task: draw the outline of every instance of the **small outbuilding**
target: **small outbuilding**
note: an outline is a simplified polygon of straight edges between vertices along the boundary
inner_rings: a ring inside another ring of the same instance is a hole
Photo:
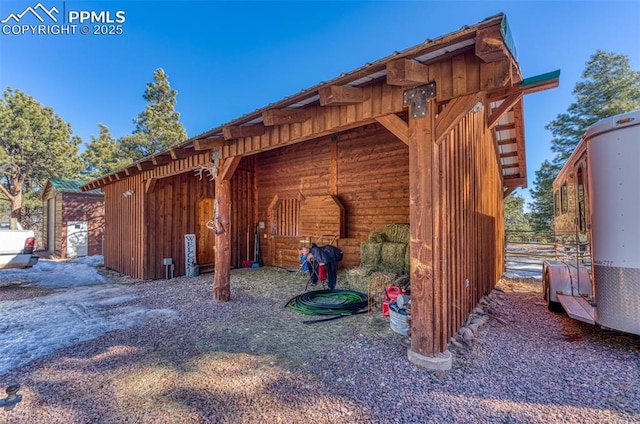
[[[105,266],[139,278],[164,278],[164,259],[172,258],[178,275],[186,273],[185,237],[195,236],[197,256],[214,265],[213,295],[216,300],[230,301],[230,269],[257,254],[264,265],[287,267],[299,266],[298,249],[301,240],[316,240],[327,235],[344,253],[342,267],[357,267],[361,262],[361,247],[373,231],[381,231],[389,224],[409,225],[409,243],[405,250],[412,291],[411,346],[407,354],[413,362],[435,369],[452,366],[446,346],[484,295],[492,290],[504,270],[504,236],[503,199],[518,187],[526,187],[523,96],[558,86],[559,71],[527,79],[522,76],[505,16],[499,14],[476,24],[386,57],[257,110],[83,186],[83,190],[103,189],[106,199]]]
[[[102,192],[96,189],[83,192],[80,187],[87,182],[83,181],[50,178],[45,186],[42,196],[44,207],[44,219],[42,247],[52,255],[62,258],[71,258],[81,256],[101,255],[103,251],[104,223],[104,196]]]

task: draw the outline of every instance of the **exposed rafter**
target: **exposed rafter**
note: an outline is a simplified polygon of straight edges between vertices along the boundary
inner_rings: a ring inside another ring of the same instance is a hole
[[[138,162],[136,166],[139,171],[143,171],[151,169],[154,167],[152,160],[145,160],[147,161]]]
[[[310,109],[274,109],[265,111],[262,113],[263,121],[265,126],[271,126],[304,122],[312,118],[312,113]]]
[[[496,26],[492,26],[478,30],[475,47],[476,55],[485,62],[493,62],[503,60],[510,57],[509,51],[504,41],[500,27]]]
[[[194,149],[197,151],[210,150],[218,148],[224,146],[226,142],[224,138],[220,137],[214,138],[196,139],[193,141]]]
[[[323,87],[318,90],[321,106],[326,106],[345,105],[361,103],[364,99],[363,90],[357,87],[332,85],[332,86]]]
[[[152,157],[152,161],[153,165],[158,166],[167,164],[172,161],[171,156],[171,155],[167,153],[163,153]]]
[[[401,86],[414,86],[423,84],[429,82],[429,70],[428,66],[414,60],[406,59],[401,59],[387,63],[386,67],[387,73],[387,84]]]
[[[170,155],[173,160],[178,160],[186,158],[195,154],[196,153],[194,149],[184,148],[174,148],[169,151]]]
[[[264,125],[260,124],[254,124],[256,125],[236,126],[227,126],[223,128],[224,139],[228,140],[235,139],[245,137],[260,136],[265,133],[265,129]]]

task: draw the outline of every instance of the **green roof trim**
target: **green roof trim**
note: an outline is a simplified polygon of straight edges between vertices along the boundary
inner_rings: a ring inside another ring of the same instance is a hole
[[[542,74],[524,79],[520,82],[520,87],[524,87],[535,84],[556,79],[558,79],[560,75],[560,70],[557,70],[543,74]]]
[[[94,194],[103,194],[100,190],[96,189],[88,191],[82,191],[81,187],[87,183],[87,181],[81,180],[71,180],[56,178],[50,178],[49,181],[55,190],[61,193],[71,193]]]
[[[507,18],[506,15],[503,15],[501,26],[501,33],[504,41],[507,47],[512,54],[513,58],[517,60],[517,53],[515,43],[512,36],[512,33],[507,22]]]

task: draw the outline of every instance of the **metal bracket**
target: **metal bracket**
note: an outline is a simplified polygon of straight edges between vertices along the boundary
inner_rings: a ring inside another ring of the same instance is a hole
[[[416,87],[404,91],[403,105],[411,107],[411,117],[415,119],[426,116],[428,111],[427,108],[427,101],[436,96],[436,86],[434,81],[433,82]]]

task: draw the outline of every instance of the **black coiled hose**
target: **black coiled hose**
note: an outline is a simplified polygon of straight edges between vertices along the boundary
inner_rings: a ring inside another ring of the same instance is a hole
[[[298,295],[288,301],[285,306],[290,308],[295,311],[305,315],[325,316],[323,315],[333,316],[332,318],[302,322],[307,323],[321,322],[366,312],[362,310],[368,307],[368,297],[364,293],[348,290],[317,290]]]

